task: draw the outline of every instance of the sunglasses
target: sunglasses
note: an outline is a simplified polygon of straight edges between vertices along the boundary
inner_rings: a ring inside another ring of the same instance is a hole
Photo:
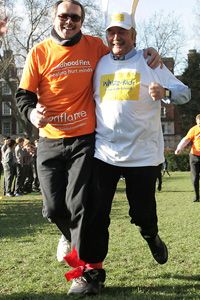
[[[81,20],[81,16],[80,16],[76,14],[70,14],[64,13],[60,15],[58,15],[58,17],[61,21],[65,21],[69,18],[70,18],[72,22],[80,22]]]

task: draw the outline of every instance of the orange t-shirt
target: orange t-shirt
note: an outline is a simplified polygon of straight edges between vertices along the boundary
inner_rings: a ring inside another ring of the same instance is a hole
[[[200,156],[200,127],[197,125],[194,126],[190,129],[185,137],[186,139],[190,139],[192,143],[191,151],[190,152],[195,155]]]
[[[95,126],[95,113],[93,96],[92,79],[95,68],[98,61],[102,56],[108,53],[108,48],[105,46],[100,38],[83,35],[79,43],[69,47],[58,45],[50,38],[33,47],[27,57],[19,88],[30,91],[38,95],[38,102],[37,106],[39,110],[42,109],[49,122],[45,127],[40,129],[40,136],[51,138],[57,138],[78,136],[88,134],[94,132]]]

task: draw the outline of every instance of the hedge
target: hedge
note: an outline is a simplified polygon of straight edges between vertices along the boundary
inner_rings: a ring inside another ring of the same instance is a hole
[[[189,161],[189,151],[184,151],[179,154],[180,155],[175,155],[174,151],[171,151],[167,150],[169,151],[165,151],[165,158],[167,159],[168,165],[168,170],[171,171],[188,171],[190,170]]]

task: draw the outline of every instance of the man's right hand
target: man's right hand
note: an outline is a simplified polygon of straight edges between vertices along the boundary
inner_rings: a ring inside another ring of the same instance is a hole
[[[31,111],[30,116],[30,120],[33,125],[37,128],[42,128],[46,126],[48,122],[48,119],[44,116],[44,112],[39,111],[37,108],[35,108]]]
[[[175,152],[176,155],[180,154],[181,150],[180,149],[176,149]]]

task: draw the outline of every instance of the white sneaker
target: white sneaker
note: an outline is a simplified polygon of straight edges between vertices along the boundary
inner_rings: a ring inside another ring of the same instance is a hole
[[[67,240],[64,235],[62,235],[59,241],[57,249],[57,259],[59,263],[65,263],[64,257],[71,252],[71,245],[70,241]]]
[[[100,291],[100,285],[98,281],[92,281],[89,283],[88,284],[87,280],[82,276],[75,279],[73,279],[72,284],[68,292],[68,295],[76,294],[91,295],[97,295]]]
[[[104,286],[104,283],[106,278],[106,274],[104,269],[87,269],[86,271],[85,269],[83,276],[73,279],[72,284],[68,292],[68,295],[75,294],[91,295],[95,295],[99,294]]]

